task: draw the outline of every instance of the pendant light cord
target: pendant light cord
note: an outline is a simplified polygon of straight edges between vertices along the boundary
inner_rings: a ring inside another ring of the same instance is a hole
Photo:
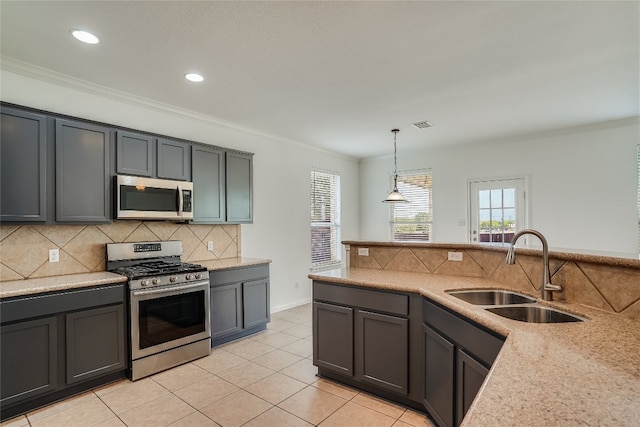
[[[394,191],[397,191],[397,176],[398,178],[397,169],[397,147],[396,140],[397,134],[399,131],[399,129],[393,129],[392,131],[394,134]]]

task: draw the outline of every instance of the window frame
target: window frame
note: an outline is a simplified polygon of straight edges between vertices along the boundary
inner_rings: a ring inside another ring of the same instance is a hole
[[[398,181],[398,190],[410,203],[390,203],[389,214],[389,237],[391,241],[398,242],[431,242],[433,234],[433,174],[431,168],[426,168],[422,169],[417,169],[401,171],[397,171]],[[396,214],[397,211],[406,211],[409,206],[415,207],[422,198],[426,199],[422,203],[426,204],[425,221],[396,221],[401,216]],[[426,196],[416,198],[415,191],[407,191],[408,185],[402,180],[411,176],[423,176],[426,181],[424,189],[427,193]],[[426,238],[419,238],[419,233],[414,233],[412,238],[410,233],[395,233],[394,228],[397,224],[408,225],[415,225],[417,228],[424,227]],[[389,179],[390,189],[393,189],[394,174],[390,173]],[[405,238],[399,239],[395,237],[398,235],[405,236]]]
[[[339,172],[326,170],[317,168],[312,168],[310,172],[310,215],[311,271],[319,271],[337,268],[342,266],[341,233],[341,178]],[[323,200],[319,200],[318,178],[321,176],[332,180],[330,194],[325,194],[324,200],[329,197],[331,204],[327,212],[326,208],[318,208],[324,210],[323,215],[327,213],[330,217],[328,221],[322,221],[314,220],[314,208],[317,202],[322,203]],[[322,255],[322,251],[317,251],[317,237],[319,233],[322,237],[322,232],[318,233],[314,233],[314,229],[328,228],[331,230],[328,236],[329,245],[325,243],[324,247],[329,247],[329,258],[321,261],[314,261],[314,258]]]

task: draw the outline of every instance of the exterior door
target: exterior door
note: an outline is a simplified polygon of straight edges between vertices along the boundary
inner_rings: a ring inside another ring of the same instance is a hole
[[[512,179],[478,180],[469,182],[470,206],[470,243],[509,243],[516,232],[526,227],[525,178],[514,178]]]

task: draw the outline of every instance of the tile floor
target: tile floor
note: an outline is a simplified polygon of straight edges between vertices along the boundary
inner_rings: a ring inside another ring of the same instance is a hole
[[[426,415],[365,393],[316,376],[317,369],[312,365],[311,305],[307,304],[274,314],[267,330],[243,339],[215,348],[209,356],[135,382],[122,380],[4,422],[1,426],[66,427],[164,426],[181,427],[212,426],[282,427],[313,426],[355,426],[432,427]]]

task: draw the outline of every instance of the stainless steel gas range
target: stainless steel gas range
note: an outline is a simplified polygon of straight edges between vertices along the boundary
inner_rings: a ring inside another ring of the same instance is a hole
[[[136,380],[210,354],[211,345],[209,285],[209,277],[207,269],[199,265],[181,262],[182,248],[182,241],[163,241],[155,242],[121,243],[107,244],[107,269],[112,272],[128,276],[129,297],[130,379]]]

